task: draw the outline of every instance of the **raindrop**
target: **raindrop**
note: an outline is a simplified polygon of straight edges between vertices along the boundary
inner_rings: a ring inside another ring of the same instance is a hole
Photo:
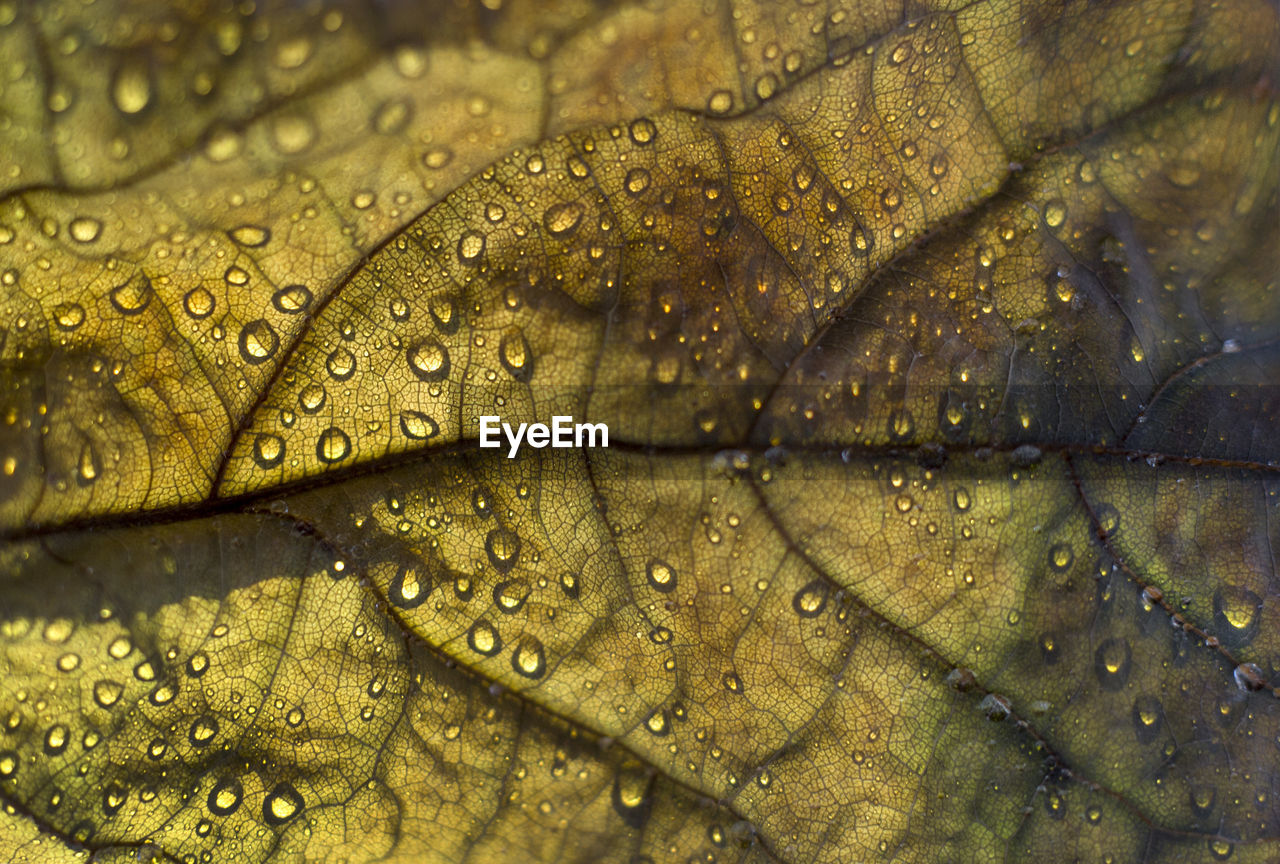
[[[299,391],[298,400],[299,407],[305,414],[312,415],[322,410],[327,401],[327,392],[323,385],[315,383],[306,386]]]
[[[94,700],[100,707],[109,708],[116,704],[123,693],[124,687],[118,682],[107,680],[99,680],[94,685],[93,690]]]
[[[53,311],[55,322],[59,328],[69,331],[76,329],[85,321],[85,309],[79,303],[63,303],[54,307]]]
[[[69,225],[69,232],[72,239],[80,243],[91,243],[99,237],[102,227],[102,223],[96,219],[88,217],[75,217]]]
[[[805,618],[813,618],[819,616],[824,610],[828,600],[829,586],[823,580],[815,579],[803,587],[794,595],[792,605],[797,614]]]
[[[240,246],[252,248],[264,246],[270,239],[271,235],[268,229],[252,225],[243,225],[229,231],[229,237]]]
[[[112,99],[118,110],[127,115],[135,115],[144,110],[150,102],[152,94],[149,65],[142,55],[134,55],[127,58],[117,69],[112,79],[111,88]]]
[[[614,781],[611,797],[612,803],[615,811],[629,827],[638,830],[643,828],[649,817],[653,802],[650,792],[654,776],[639,763],[629,760],[620,767]]]
[[[239,780],[233,777],[221,779],[211,790],[207,799],[208,810],[215,815],[222,816],[229,816],[238,809],[243,799],[243,789]]]
[[[208,317],[214,311],[216,304],[214,297],[209,291],[203,288],[194,288],[184,296],[183,305],[188,315],[197,320]]]
[[[675,590],[677,583],[677,575],[674,569],[664,561],[655,558],[650,560],[646,565],[646,574],[648,582],[653,589],[662,593],[669,593]]]
[[[1238,648],[1249,644],[1258,633],[1263,603],[1257,594],[1245,588],[1228,584],[1218,589],[1213,596],[1214,624],[1215,632],[1222,644],[1230,648]]]
[[[299,814],[304,806],[304,801],[298,791],[289,782],[279,782],[265,798],[262,811],[264,820],[270,825],[281,825],[288,822]]]
[[[494,603],[498,610],[505,614],[515,614],[523,607],[531,591],[528,584],[524,579],[514,579],[500,582],[493,587],[493,597]]]
[[[150,280],[143,274],[138,272],[126,282],[112,289],[109,294],[110,300],[115,309],[125,315],[136,315],[142,313],[147,307],[153,295]]]
[[[424,440],[429,439],[437,435],[439,431],[438,424],[430,417],[418,411],[404,411],[399,414],[399,424],[401,432],[408,438],[416,440]]]
[[[713,92],[708,99],[707,109],[711,114],[718,115],[723,115],[729,113],[733,107],[733,96],[729,91],[721,89]]]
[[[457,242],[457,254],[460,261],[465,264],[477,263],[478,259],[484,251],[486,244],[484,234],[471,230],[463,233]]]
[[[349,350],[339,347],[330,352],[326,359],[326,369],[329,375],[336,381],[345,381],[351,378],[356,370],[356,358]]]
[[[645,727],[650,733],[658,737],[665,737],[670,733],[669,712],[664,708],[656,708],[652,710],[644,721]]]
[[[276,435],[267,433],[260,433],[255,437],[253,447],[253,459],[258,466],[263,469],[270,469],[276,467],[282,462],[285,452],[285,445],[283,439]]]
[[[445,334],[452,334],[459,328],[461,316],[457,314],[457,303],[453,297],[446,295],[432,297],[428,305],[428,310],[437,328]]]
[[[498,527],[489,531],[485,539],[485,547],[490,561],[496,570],[503,574],[510,572],[517,562],[521,547],[521,540],[518,534],[504,527]]]
[[[531,379],[534,369],[533,354],[528,342],[522,331],[513,328],[504,334],[499,344],[499,358],[505,370],[515,379],[525,383]]]
[[[313,293],[306,287],[299,284],[287,286],[276,291],[272,297],[272,303],[277,310],[285,314],[295,314],[305,311],[313,300]]]
[[[640,118],[631,122],[629,126],[629,134],[633,142],[642,146],[650,144],[656,139],[658,132],[654,123],[649,118]]]
[[[216,719],[211,716],[206,715],[193,722],[188,733],[188,738],[191,744],[196,747],[205,747],[218,735],[219,725]]]
[[[55,756],[64,751],[69,739],[69,730],[64,724],[56,724],[47,730],[44,742],[44,752],[50,756]]]
[[[651,176],[649,171],[644,168],[634,168],[629,170],[624,179],[624,187],[627,193],[633,196],[637,196],[644,192],[649,186],[651,181]]]
[[[1057,228],[1063,225],[1067,216],[1067,210],[1065,205],[1061,200],[1055,199],[1048,202],[1045,206],[1043,217],[1046,225],[1051,228]]]
[[[482,618],[474,622],[467,632],[467,643],[471,650],[484,656],[494,656],[502,649],[502,641],[497,630],[486,620]]]
[[[425,602],[431,591],[432,586],[425,574],[420,573],[417,567],[409,564],[405,564],[400,566],[389,587],[388,593],[391,601],[397,606],[402,609],[408,610],[416,608]]]
[[[245,325],[241,330],[239,336],[239,348],[241,357],[245,362],[254,365],[266,362],[272,358],[279,347],[280,341],[275,331],[265,319],[258,319]]]
[[[320,434],[316,444],[316,451],[317,457],[322,463],[331,464],[339,462],[348,457],[350,450],[350,440],[346,433],[337,427],[330,427]]]
[[[564,202],[550,206],[544,213],[543,224],[547,231],[554,236],[563,236],[571,233],[579,226],[584,212],[583,207],[576,202]]]
[[[525,636],[520,639],[512,653],[511,664],[514,671],[523,676],[535,680],[542,677],[546,670],[545,652],[542,645],[535,637]]]
[[[408,348],[407,355],[410,371],[420,380],[430,383],[438,382],[448,377],[450,370],[450,362],[448,350],[437,338],[429,337]]]
[[[1126,685],[1131,664],[1131,649],[1127,640],[1121,637],[1114,637],[1102,643],[1095,652],[1094,672],[1103,690],[1114,691],[1122,689]]]

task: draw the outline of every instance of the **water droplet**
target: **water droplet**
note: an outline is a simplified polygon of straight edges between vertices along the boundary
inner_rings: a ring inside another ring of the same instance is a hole
[[[280,341],[274,329],[265,319],[258,319],[245,325],[241,330],[239,336],[239,348],[242,359],[246,362],[254,365],[266,362],[272,358],[279,347]]]
[[[316,133],[315,126],[311,119],[299,114],[284,114],[275,118],[272,126],[273,140],[276,147],[282,154],[289,155],[299,154],[309,148],[314,141]]]
[[[152,94],[149,63],[145,57],[140,54],[134,54],[126,59],[116,70],[111,85],[112,99],[118,110],[127,115],[138,114],[146,108],[150,101]]]
[[[133,647],[130,639],[126,636],[117,636],[108,646],[107,650],[108,656],[117,660],[122,659],[132,652]]]
[[[69,730],[64,724],[56,724],[48,729],[45,736],[44,745],[44,751],[47,755],[54,756],[60,754],[65,749],[69,739]]]
[[[413,565],[406,564],[400,566],[389,587],[388,592],[391,602],[402,609],[408,610],[416,608],[426,601],[431,591],[432,587],[430,580]]]
[[[167,741],[162,737],[155,737],[149,742],[146,752],[147,757],[153,761],[160,761],[167,751],[168,745]]]
[[[460,261],[467,264],[474,263],[485,250],[486,240],[484,235],[474,230],[470,230],[463,233],[457,242],[457,254]]]
[[[655,558],[650,560],[646,565],[646,574],[648,582],[653,589],[662,593],[671,593],[677,586],[677,575],[674,569],[664,561]]]
[[[1095,652],[1094,672],[1103,690],[1112,691],[1120,690],[1126,685],[1131,664],[1131,649],[1127,640],[1122,637],[1114,637],[1102,643]]]
[[[189,730],[188,737],[191,744],[196,747],[205,747],[218,735],[219,725],[216,719],[211,716],[206,715],[194,721]]]
[[[724,674],[722,681],[724,688],[730,692],[736,694],[742,694],[744,691],[744,685],[742,680],[738,674],[734,672],[729,672]]]
[[[1210,838],[1207,842],[1208,848],[1214,859],[1222,861],[1228,860],[1232,855],[1234,846],[1231,842],[1221,838]]]
[[[645,728],[652,734],[658,737],[665,737],[670,733],[669,714],[665,708],[655,708],[649,714],[645,720]]]
[[[1074,553],[1072,547],[1067,543],[1061,542],[1053,545],[1048,552],[1048,561],[1051,567],[1054,571],[1059,573],[1067,571],[1072,565],[1074,561]]]
[[[313,415],[321,411],[327,402],[327,392],[323,385],[314,383],[306,386],[299,392],[298,399],[299,408],[306,414]]]
[[[243,799],[243,789],[239,779],[232,777],[228,777],[220,780],[211,790],[207,799],[208,810],[215,815],[226,816],[233,814],[239,807]]]
[[[1213,595],[1214,625],[1214,632],[1222,644],[1230,648],[1243,647],[1253,640],[1259,630],[1263,602],[1257,594],[1245,588],[1228,584],[1218,589]]]
[[[356,370],[356,358],[349,350],[339,347],[330,352],[326,359],[326,369],[329,375],[336,381],[345,381],[351,378]]]
[[[530,587],[524,579],[514,579],[497,583],[493,590],[493,601],[499,612],[506,614],[515,614],[523,607],[530,593]]]
[[[521,540],[518,534],[504,527],[498,527],[489,531],[485,539],[485,546],[490,562],[499,573],[506,574],[513,569],[518,559],[521,547]]]
[[[263,469],[270,469],[279,465],[282,461],[285,454],[285,445],[283,439],[276,435],[267,433],[260,433],[254,438],[253,451],[253,459],[258,466]]]
[[[1266,682],[1263,672],[1257,664],[1250,662],[1238,664],[1233,671],[1233,677],[1238,689],[1248,692],[1254,692],[1262,690],[1266,686]]]
[[[300,708],[294,706],[287,714],[285,719],[289,726],[296,728],[303,722],[304,714]]]
[[[188,676],[194,678],[200,678],[207,672],[210,666],[210,662],[207,654],[202,651],[198,651],[189,657],[186,664],[186,671]]]
[[[102,808],[105,815],[112,816],[121,808],[127,799],[127,790],[115,782],[110,782],[103,791]]]
[[[194,288],[186,294],[183,301],[184,309],[188,315],[197,320],[208,317],[214,310],[216,306],[215,297],[205,288]]]
[[[102,223],[96,219],[88,217],[75,217],[69,225],[69,232],[72,239],[80,243],[91,243],[99,237],[102,229]]]
[[[904,42],[899,44],[894,48],[889,57],[889,63],[896,66],[902,64],[910,55],[912,51],[912,46],[908,43]]]
[[[54,307],[53,314],[58,327],[64,330],[70,331],[79,327],[85,321],[85,311],[79,303],[63,303]]]
[[[572,232],[579,226],[585,209],[576,202],[563,202],[551,206],[544,212],[543,223],[547,231],[554,236],[563,236]]]
[[[766,101],[774,96],[777,92],[779,83],[777,77],[772,73],[766,73],[756,80],[755,87],[755,92],[758,99],[762,101]]]
[[[850,237],[850,243],[851,253],[857,257],[864,257],[869,256],[874,246],[874,238],[866,229],[859,225],[852,229]]]
[[[150,281],[145,275],[139,272],[134,274],[128,281],[117,286],[110,291],[109,298],[114,308],[123,315],[136,315],[142,313],[147,307],[151,300],[153,293]]]
[[[384,102],[375,111],[372,121],[372,127],[376,133],[386,135],[398,133],[407,125],[412,113],[412,106],[406,99],[392,99]],[[435,167],[428,162],[428,158],[436,154],[445,154],[449,151],[433,150],[427,153],[423,160],[427,167]],[[447,154],[445,160],[447,163]]]
[[[653,802],[650,793],[654,775],[642,765],[634,760],[628,760],[621,765],[614,781],[611,797],[614,810],[629,827],[638,830],[643,828],[649,817]]]
[[[410,348],[407,354],[411,371],[420,379],[427,382],[437,382],[447,377],[450,369],[449,356],[446,348],[438,339],[428,338]]]
[[[819,616],[824,610],[827,603],[829,592],[829,585],[821,579],[815,579],[797,591],[793,598],[793,607],[797,614],[805,618],[814,618]]]
[[[420,412],[414,411],[404,411],[399,414],[399,424],[401,432],[408,438],[416,440],[425,440],[433,437],[439,433],[438,424],[430,417]]]
[[[522,382],[530,381],[534,371],[533,353],[522,331],[515,328],[504,333],[499,346],[499,358],[505,370],[515,379]]]
[[[484,656],[494,656],[501,650],[502,642],[497,630],[486,620],[482,618],[474,622],[467,632],[467,643],[471,650]]]
[[[270,825],[283,825],[298,815],[304,807],[304,802],[302,797],[292,784],[285,782],[279,782],[265,798],[262,811],[264,820]]]
[[[270,239],[271,235],[268,229],[252,225],[243,225],[230,231],[229,236],[236,243],[241,246],[252,248],[264,246]]]
[[[649,118],[640,118],[630,123],[628,130],[632,141],[638,145],[644,146],[650,144],[656,139],[658,132],[654,123]]]
[[[651,176],[649,171],[644,168],[633,168],[628,171],[624,180],[624,187],[628,194],[633,196],[637,196],[644,192],[649,186],[651,181]]]
[[[98,680],[93,687],[93,694],[95,702],[103,708],[110,708],[120,699],[124,689],[123,685],[115,681],[107,680]]]
[[[19,758],[17,752],[10,750],[0,752],[0,778],[11,778],[16,774],[19,764]]]
[[[713,92],[708,99],[707,108],[708,112],[715,115],[724,115],[728,113],[732,110],[734,101],[733,96],[729,91],[721,89]]]
[[[1067,216],[1067,210],[1065,205],[1061,200],[1055,199],[1046,203],[1043,214],[1044,221],[1047,226],[1055,229],[1063,225]]]
[[[523,676],[535,680],[543,676],[546,670],[545,652],[542,645],[535,637],[525,636],[520,639],[512,653],[511,664],[514,671]]]
[[[346,459],[350,452],[350,439],[344,431],[336,427],[330,427],[320,434],[316,444],[316,451],[317,457],[322,463],[333,464]]]

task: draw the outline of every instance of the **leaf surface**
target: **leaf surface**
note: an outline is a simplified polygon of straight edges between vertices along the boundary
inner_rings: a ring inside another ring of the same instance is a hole
[[[1277,440],[1280,362],[1277,27],[1274,5],[1229,3],[851,5],[559,3],[137,8],[0,5],[6,63],[0,197],[0,456],[1,846],[11,861],[1142,861],[1271,861],[1278,853]],[[477,447],[484,415],[530,424],[564,416],[609,426],[609,448],[490,450]]]

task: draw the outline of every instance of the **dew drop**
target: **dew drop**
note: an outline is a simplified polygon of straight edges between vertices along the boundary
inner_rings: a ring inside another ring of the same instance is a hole
[[[333,464],[346,459],[350,452],[350,439],[344,431],[336,427],[330,427],[320,434],[316,444],[316,451],[317,457],[322,463]]]
[[[303,798],[293,785],[287,782],[279,782],[265,798],[262,811],[264,820],[270,825],[281,825],[286,823],[297,816],[304,807]]]
[[[460,237],[457,244],[457,254],[460,261],[467,264],[475,263],[485,250],[486,240],[484,235],[475,231],[466,231]]]
[[[85,309],[79,303],[63,303],[54,307],[53,313],[56,324],[61,329],[69,331],[76,329],[85,321]]]
[[[824,581],[815,579],[803,587],[794,595],[792,605],[796,613],[804,618],[815,618],[823,612],[827,603],[829,592],[829,586]]]
[[[229,231],[229,237],[240,246],[252,248],[264,246],[269,240],[271,235],[268,229],[252,225],[243,225]]]
[[[501,650],[502,642],[497,630],[484,618],[476,620],[469,629],[467,635],[467,642],[470,649],[476,653],[485,656],[494,656]]]
[[[1043,214],[1043,217],[1046,225],[1051,228],[1057,228],[1063,225],[1067,216],[1067,210],[1065,205],[1061,200],[1055,199],[1046,203]]]
[[[208,810],[216,816],[227,816],[233,814],[239,807],[243,799],[243,789],[239,779],[232,777],[227,777],[219,781],[211,790],[207,799]]]
[[[214,310],[216,305],[214,297],[206,288],[194,288],[184,296],[183,303],[184,309],[189,316],[198,320],[208,317]]]
[[[109,297],[114,308],[123,315],[136,315],[142,313],[147,307],[153,295],[150,281],[143,273],[137,273],[127,281],[110,290]]]
[[[410,371],[420,380],[430,383],[438,382],[448,377],[450,368],[449,350],[437,339],[430,337],[417,343],[408,349],[407,355]]]
[[[195,720],[188,731],[188,738],[191,744],[196,747],[205,747],[218,735],[219,725],[216,719],[208,714]]]
[[[545,653],[541,642],[530,636],[525,636],[520,639],[512,653],[511,662],[513,670],[524,677],[536,680],[544,675],[546,668]]]
[[[629,170],[624,179],[624,187],[627,193],[632,196],[637,196],[644,192],[649,186],[651,181],[651,176],[649,171],[644,168],[634,168]]]
[[[88,217],[76,217],[70,222],[69,229],[70,236],[77,242],[86,244],[95,241],[100,235],[102,228],[102,223],[96,219]]]
[[[523,382],[529,381],[533,374],[534,367],[533,354],[526,338],[521,330],[513,329],[506,332],[501,339],[499,347],[499,357],[503,367],[514,379]]]
[[[655,708],[649,714],[645,720],[645,728],[652,734],[658,737],[666,737],[670,732],[669,712],[664,708]]]
[[[427,440],[437,435],[439,431],[438,424],[430,417],[418,411],[404,411],[399,414],[399,424],[401,432],[407,437],[414,440]]]
[[[65,750],[69,739],[69,730],[64,724],[56,724],[47,730],[44,741],[44,751],[47,755],[54,756],[59,754]]]
[[[298,399],[299,408],[306,414],[313,415],[321,411],[327,402],[327,392],[323,385],[315,383],[306,386],[299,392]]]
[[[388,592],[391,602],[402,609],[408,610],[416,608],[426,601],[431,591],[432,586],[425,574],[419,572],[418,568],[406,563],[399,568],[389,587]]]
[[[245,362],[255,365],[269,361],[274,355],[279,347],[280,341],[276,332],[265,319],[258,319],[245,325],[241,330],[239,336],[239,348],[241,357]]]
[[[326,369],[329,375],[336,381],[345,381],[350,379],[356,371],[356,358],[349,350],[339,347],[330,352],[326,359]]]
[[[671,593],[677,586],[677,575],[674,569],[664,561],[655,558],[650,560],[646,565],[646,574],[648,582],[653,589],[662,593]]]
[[[280,312],[286,314],[297,314],[306,310],[313,301],[313,293],[306,287],[299,284],[287,286],[276,291],[272,297],[272,304]]]
[[[567,235],[577,229],[581,222],[584,211],[583,207],[576,202],[563,202],[551,206],[544,212],[543,225],[550,234],[557,237]]]
[[[731,92],[721,89],[713,92],[708,99],[707,108],[708,112],[714,115],[724,115],[728,113],[732,110],[734,101]]]
[[[490,562],[499,573],[505,574],[511,571],[517,562],[521,547],[521,540],[518,534],[504,527],[498,527],[489,531],[485,539],[485,548]]]

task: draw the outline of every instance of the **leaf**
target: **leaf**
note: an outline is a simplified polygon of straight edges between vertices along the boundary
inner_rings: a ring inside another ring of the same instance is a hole
[[[1276,552],[1280,336],[1276,9],[1256,2],[883,6],[565,3],[181,7],[0,4],[4,119],[0,123],[0,400],[0,651],[0,845],[9,861],[340,861],[1272,861],[1277,852],[1280,631]],[[478,448],[481,416],[550,424],[557,415],[609,425],[609,447],[504,451]]]

